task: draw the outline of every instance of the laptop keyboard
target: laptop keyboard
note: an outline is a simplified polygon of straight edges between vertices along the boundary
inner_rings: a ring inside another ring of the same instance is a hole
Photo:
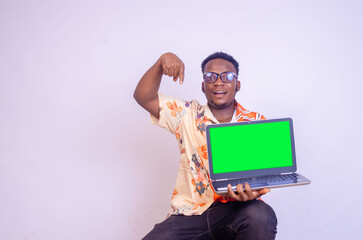
[[[213,185],[217,187],[219,189],[225,189],[228,184],[232,184],[232,189],[236,187],[239,184],[249,183],[252,186],[256,187],[270,185],[267,183],[273,183],[290,181],[293,182],[297,181],[300,177],[299,175],[295,173],[290,173],[292,174],[276,175],[272,175],[256,177],[251,178],[235,179],[223,181],[215,181]]]

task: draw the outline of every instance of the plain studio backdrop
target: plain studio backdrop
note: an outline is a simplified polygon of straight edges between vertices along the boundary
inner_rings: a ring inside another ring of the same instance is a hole
[[[362,151],[362,86],[363,52],[362,43],[363,3],[358,0],[308,0],[212,1],[208,0],[178,1],[86,1],[0,0],[0,240],[92,240],[141,239],[156,223],[165,219],[174,187],[179,159],[178,147],[174,136],[165,130],[152,125],[147,112],[137,105],[132,95],[138,81],[146,70],[165,52],[175,52],[186,64],[185,82],[182,86],[166,76],[162,79],[161,92],[187,100],[198,99],[202,104],[206,103],[201,87],[202,78],[200,64],[204,58],[215,51],[224,51],[234,56],[240,63],[241,90],[236,98],[245,108],[262,113],[268,118],[290,117],[294,119],[297,150],[298,170],[312,180],[311,185],[291,188],[275,189],[262,198],[276,210],[279,222],[277,240],[334,239],[357,239],[361,233],[361,223],[363,195],[360,178],[363,166]]]

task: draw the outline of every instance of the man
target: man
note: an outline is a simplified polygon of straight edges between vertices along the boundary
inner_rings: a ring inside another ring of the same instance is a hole
[[[256,199],[267,193],[268,189],[253,191],[248,184],[237,186],[237,192],[233,192],[229,186],[227,196],[218,196],[214,191],[210,183],[206,146],[205,127],[209,124],[222,123],[234,121],[247,121],[265,119],[262,115],[244,109],[235,99],[235,95],[240,89],[240,82],[238,78],[239,67],[237,61],[231,56],[225,53],[217,52],[206,58],[202,64],[203,79],[202,89],[207,99],[207,106],[200,105],[196,100],[190,101],[184,101],[170,97],[158,92],[163,74],[172,77],[174,81],[178,81],[182,84],[184,80],[184,64],[177,56],[171,53],[165,53],[157,61],[144,75],[140,80],[135,90],[134,97],[139,104],[151,114],[151,119],[154,124],[165,128],[174,134],[178,142],[180,151],[180,161],[176,184],[171,202],[172,210],[166,220],[159,224],[143,239],[255,239],[275,239],[277,222],[275,214],[271,207],[262,201]]]

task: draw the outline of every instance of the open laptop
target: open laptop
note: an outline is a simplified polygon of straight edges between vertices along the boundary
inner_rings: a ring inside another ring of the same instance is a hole
[[[208,125],[206,129],[208,156],[211,183],[217,194],[223,194],[227,193],[227,185],[230,184],[235,192],[237,184],[248,182],[252,189],[272,188],[308,184],[312,181],[297,173],[293,127],[293,122],[291,118],[282,118],[276,119],[217,124]]]

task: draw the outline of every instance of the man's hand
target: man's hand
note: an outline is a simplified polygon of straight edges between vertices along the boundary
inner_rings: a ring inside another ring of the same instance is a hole
[[[184,80],[184,68],[185,70],[184,64],[175,54],[171,53],[164,53],[160,58],[161,63],[163,71],[163,74],[174,78],[172,80],[177,81],[179,77],[179,80],[180,84],[182,84]]]
[[[255,191],[257,190],[252,190],[249,184],[245,182],[244,189],[242,184],[238,184],[236,188],[237,192],[236,194],[232,189],[230,184],[229,186],[228,184],[228,191],[227,196],[238,201],[247,202],[245,201],[253,200],[269,192],[270,192],[270,190],[265,188],[261,190]]]

